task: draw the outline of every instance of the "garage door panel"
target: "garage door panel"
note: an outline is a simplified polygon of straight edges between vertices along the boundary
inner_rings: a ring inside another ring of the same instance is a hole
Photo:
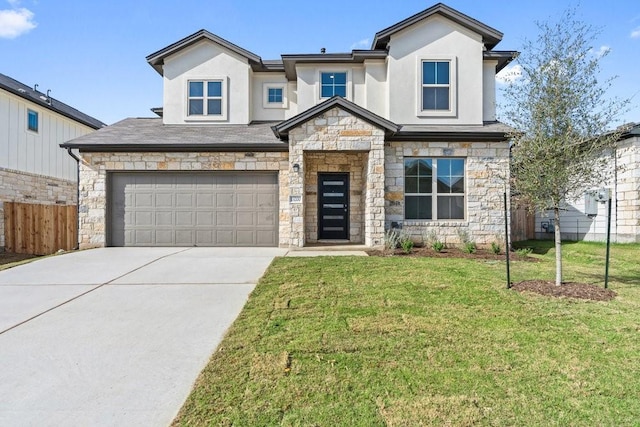
[[[109,244],[116,246],[254,246],[277,246],[278,195],[277,173],[229,172],[150,172],[134,173],[110,173],[109,208]]]
[[[160,245],[173,246],[174,244],[174,230],[168,230],[156,229],[155,234],[155,238],[156,244]]]

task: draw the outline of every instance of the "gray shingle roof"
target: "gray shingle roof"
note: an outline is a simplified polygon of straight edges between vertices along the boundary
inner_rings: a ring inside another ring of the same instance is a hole
[[[50,97],[48,97],[44,94],[4,74],[0,74],[0,88],[49,110],[56,112],[62,115],[94,129],[99,129],[106,126],[106,124],[62,102]]]
[[[93,133],[66,142],[60,146],[66,148],[78,148],[84,151],[236,151],[288,151],[288,145],[276,139],[271,129],[273,122],[256,123],[248,125],[229,125],[225,124],[203,125],[196,124],[182,125],[164,125],[161,118],[128,118]]]

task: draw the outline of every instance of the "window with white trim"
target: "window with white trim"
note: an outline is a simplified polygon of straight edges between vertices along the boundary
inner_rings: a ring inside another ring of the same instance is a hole
[[[263,83],[263,108],[287,108],[287,98],[286,83]]]
[[[422,111],[449,111],[451,104],[451,92],[450,88],[451,80],[451,76],[450,71],[451,65],[450,61],[425,61],[422,61]]]
[[[35,111],[30,109],[27,109],[27,129],[30,131],[36,132],[37,134],[39,127],[39,116],[38,112]]]
[[[321,88],[320,93],[320,98],[329,98],[338,95],[344,98],[347,98],[347,72],[320,72],[320,84]]]
[[[404,216],[406,220],[432,220],[455,219],[463,220],[465,216],[465,160],[460,158],[404,158]]]
[[[224,110],[224,95],[224,82],[221,80],[210,80],[206,81],[188,81],[188,116],[223,116]]]

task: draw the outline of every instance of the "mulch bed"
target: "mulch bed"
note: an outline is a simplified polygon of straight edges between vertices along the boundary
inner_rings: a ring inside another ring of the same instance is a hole
[[[448,248],[438,252],[428,247],[414,247],[411,253],[407,254],[401,249],[397,249],[393,252],[380,250],[371,250],[367,251],[369,256],[379,256],[384,257],[391,256],[414,257],[450,258],[460,258],[469,259],[488,260],[505,261],[505,253],[496,254],[489,250],[479,249],[472,253],[467,253],[458,248]],[[511,260],[521,261],[538,262],[537,258],[520,256],[512,252],[510,255]]]
[[[615,298],[616,293],[608,289],[590,284],[570,282],[565,282],[560,286],[556,286],[554,281],[536,280],[528,280],[512,285],[512,289],[519,292],[531,292],[547,296],[558,297],[564,297],[597,301],[609,301]]]

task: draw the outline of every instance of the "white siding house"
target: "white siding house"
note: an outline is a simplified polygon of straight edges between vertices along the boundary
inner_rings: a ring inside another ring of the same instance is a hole
[[[608,203],[604,201],[596,201],[598,190],[604,190],[609,192],[612,201],[611,218],[611,238],[613,242],[624,243],[640,242],[640,124],[633,124],[621,137],[616,146],[615,155],[610,157],[610,168],[615,171],[612,180],[597,188],[586,189],[585,194],[578,195],[577,200],[565,203],[561,215],[561,228],[562,238],[569,240],[602,241],[606,240],[608,222]],[[536,216],[535,235],[537,239],[548,239],[553,238],[553,216],[553,212],[538,212]]]
[[[0,250],[4,249],[4,202],[15,202],[49,204],[75,204],[77,189],[77,163],[59,144],[65,141],[85,135],[103,126],[103,123],[72,108],[7,76],[0,74]]]

